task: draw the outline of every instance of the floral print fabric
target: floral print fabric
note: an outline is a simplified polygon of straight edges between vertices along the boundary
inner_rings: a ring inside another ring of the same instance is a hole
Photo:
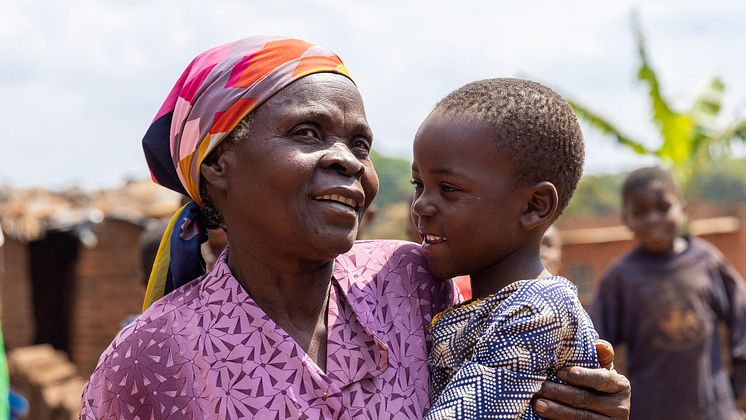
[[[235,419],[239,418],[296,419],[399,419],[422,418],[429,405],[430,388],[427,361],[429,338],[426,332],[433,316],[460,299],[451,281],[443,282],[432,278],[418,245],[399,241],[369,241],[356,243],[352,250],[336,258],[328,309],[327,371],[320,370],[298,345],[261,310],[231,273],[226,261],[228,250],[224,251],[211,272],[159,300],[119,334],[102,356],[98,366],[84,389],[81,419],[119,418],[126,419]]]

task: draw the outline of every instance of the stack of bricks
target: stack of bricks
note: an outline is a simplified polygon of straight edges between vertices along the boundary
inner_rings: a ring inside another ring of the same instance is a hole
[[[64,420],[77,419],[79,415],[82,390],[84,383],[83,378],[79,376],[77,369],[68,359],[64,352],[54,350],[50,345],[38,345],[27,347],[18,348],[8,353],[8,363],[11,386],[29,400],[29,412],[27,418],[42,420]]]

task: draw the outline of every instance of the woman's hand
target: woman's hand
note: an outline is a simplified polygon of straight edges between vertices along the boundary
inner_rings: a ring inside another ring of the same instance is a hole
[[[631,387],[627,378],[613,370],[614,351],[610,344],[602,340],[596,340],[596,348],[600,363],[605,368],[593,369],[574,367],[560,370],[556,374],[558,378],[569,385],[566,385],[545,381],[537,395],[537,399],[533,403],[534,408],[538,414],[549,419],[571,419],[580,420],[613,419],[629,419],[629,414]]]

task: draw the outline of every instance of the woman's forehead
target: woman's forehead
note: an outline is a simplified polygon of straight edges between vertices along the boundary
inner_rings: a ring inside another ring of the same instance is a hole
[[[354,83],[349,79],[341,75],[329,73],[317,73],[302,78],[295,81],[280,91],[267,101],[273,105],[302,104],[311,104],[315,102],[332,100],[337,99],[350,99],[357,100],[362,106],[362,98]]]
[[[365,126],[360,128],[368,128],[363,102],[357,87],[348,79],[343,76],[332,74],[314,74],[298,80],[275,95],[256,111],[256,118],[262,115],[266,117],[285,117],[315,120],[320,122],[339,123],[343,121],[347,125]]]

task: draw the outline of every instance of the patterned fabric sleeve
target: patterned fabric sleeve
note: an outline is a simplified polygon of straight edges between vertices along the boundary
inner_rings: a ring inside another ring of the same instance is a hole
[[[91,420],[103,418],[123,418],[125,413],[122,410],[121,402],[115,393],[109,392],[105,385],[108,378],[121,367],[112,368],[110,364],[110,356],[112,352],[110,347],[102,354],[97,367],[85,385],[82,394],[80,420]],[[132,332],[134,328],[134,322],[125,327],[114,340],[113,345],[118,344],[125,340]],[[133,371],[132,374],[137,374],[141,371]],[[150,394],[144,396],[149,399]],[[152,402],[157,405],[157,400]]]
[[[577,299],[577,295],[570,284],[554,279],[532,281],[513,294],[488,315],[485,330],[474,347],[474,352],[457,371],[435,401],[426,419],[481,418],[538,418],[530,406],[530,401],[547,378],[555,380],[553,372],[563,367],[577,365],[588,367],[599,367],[593,341],[597,336],[590,320]]]

